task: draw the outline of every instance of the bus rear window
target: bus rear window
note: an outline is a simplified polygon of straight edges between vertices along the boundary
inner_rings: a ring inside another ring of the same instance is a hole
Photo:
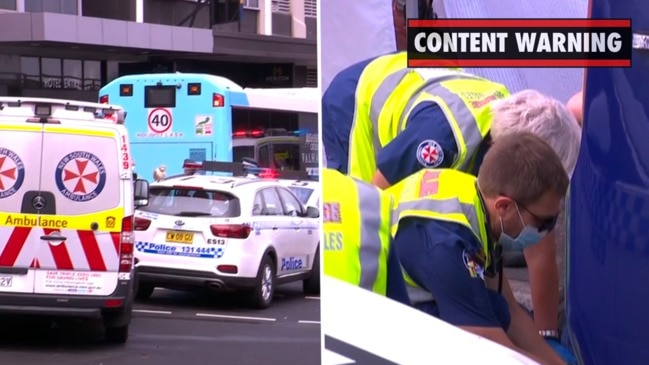
[[[176,86],[145,86],[145,98],[144,102],[145,104],[144,108],[174,108],[176,105]]]

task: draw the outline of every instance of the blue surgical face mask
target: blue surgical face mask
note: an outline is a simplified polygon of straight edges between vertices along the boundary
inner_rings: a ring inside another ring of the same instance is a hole
[[[502,217],[500,217],[501,234],[497,242],[503,247],[503,250],[522,250],[539,242],[547,233],[547,231],[538,232],[538,229],[526,224],[521,215],[517,203],[516,206],[517,212],[521,222],[524,227],[518,236],[514,238],[505,233]]]

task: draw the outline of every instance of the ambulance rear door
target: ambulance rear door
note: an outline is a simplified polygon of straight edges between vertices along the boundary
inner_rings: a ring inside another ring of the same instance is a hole
[[[40,189],[40,169],[42,134],[42,125],[27,123],[25,118],[13,118],[9,121],[3,117],[0,110],[0,303],[2,299],[2,293],[34,293],[34,272],[31,268],[35,265],[34,261],[36,250],[40,237],[36,228],[38,217],[36,207],[40,206],[40,201],[37,197]]]
[[[43,135],[42,191],[54,197],[54,211],[41,215],[40,223],[44,239],[39,242],[37,253],[39,267],[36,273],[35,292],[44,294],[106,296],[114,293],[118,282],[120,239],[120,230],[125,213],[126,185],[131,180],[121,180],[120,153],[121,143],[127,143],[113,126],[72,124],[64,122],[60,125],[46,125]]]

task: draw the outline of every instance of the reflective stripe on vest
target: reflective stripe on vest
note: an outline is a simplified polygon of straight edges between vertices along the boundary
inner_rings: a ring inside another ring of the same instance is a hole
[[[370,290],[374,290],[374,285],[378,276],[381,247],[380,231],[382,222],[381,215],[381,198],[378,191],[375,187],[355,181],[358,191],[360,222],[361,220],[360,233],[360,253],[359,251],[361,269],[359,285],[363,288]]]
[[[508,92],[505,86],[465,72],[460,69],[424,68],[411,69],[407,68],[407,57],[405,52],[379,57],[368,64],[361,77],[357,86],[355,116],[350,137],[349,160],[349,175],[370,182],[376,169],[376,157],[385,145],[389,143],[405,128],[409,115],[420,102],[427,101],[435,102],[442,109],[453,131],[457,146],[457,156],[451,167],[469,172],[476,151],[489,131],[491,120],[489,102],[507,96]]]
[[[392,200],[392,196],[375,187],[352,178],[330,169],[323,169],[323,206],[327,207],[331,204],[337,204],[340,209],[338,214],[340,222],[332,222],[328,215],[333,213],[325,211],[324,216],[323,231],[326,236],[342,232],[342,250],[329,250],[329,237],[325,237],[325,273],[329,275],[382,295],[386,295],[387,279],[387,260],[391,239],[390,232]]]
[[[412,175],[386,190],[392,192],[397,196],[397,203],[393,213],[393,220],[392,233],[396,234],[400,220],[409,217],[419,217],[458,223],[470,228],[476,237],[483,245],[483,249],[487,258],[486,267],[489,263],[487,254],[488,238],[485,222],[484,212],[477,206],[480,202],[475,185],[475,178],[467,174],[454,170],[446,169],[442,170],[426,169]],[[434,299],[431,293],[417,285],[403,269],[404,276],[410,300],[414,303],[429,301]]]

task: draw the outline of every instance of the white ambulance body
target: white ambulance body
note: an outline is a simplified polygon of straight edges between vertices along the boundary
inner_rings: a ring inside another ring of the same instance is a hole
[[[128,134],[124,124],[125,113],[120,107],[82,102],[34,98],[0,98],[0,312],[5,313],[101,317],[104,321],[106,340],[113,342],[126,342],[128,335],[133,296],[133,282],[131,278],[133,266],[133,217],[136,199],[145,204],[148,197],[148,185],[145,180],[133,182]]]

